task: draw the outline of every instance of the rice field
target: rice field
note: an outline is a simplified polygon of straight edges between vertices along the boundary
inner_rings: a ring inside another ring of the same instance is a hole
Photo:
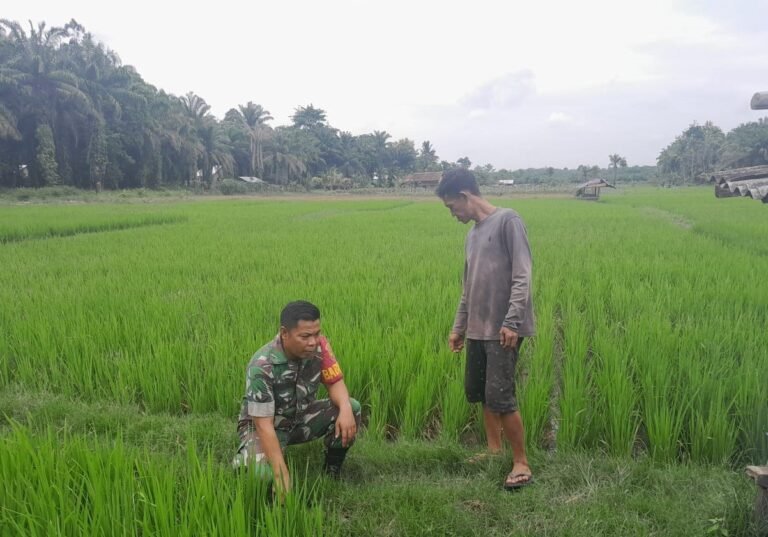
[[[446,341],[460,291],[464,237],[469,228],[456,223],[437,200],[251,200],[146,204],[0,206],[0,393],[137,409],[143,416],[212,416],[232,422],[232,450],[245,366],[252,353],[276,333],[280,308],[289,300],[308,299],[321,307],[324,328],[343,367],[351,394],[364,404],[364,439],[376,442],[429,440],[446,445],[473,444],[481,437],[477,412],[462,400],[463,360],[448,351]],[[595,204],[566,199],[494,199],[496,205],[514,207],[525,219],[534,256],[534,295],[539,335],[524,344],[518,395],[531,450],[606,454],[619,458],[649,458],[661,464],[687,463],[729,466],[768,459],[768,245],[768,212],[761,204],[743,200],[716,200],[709,189],[673,190],[642,189],[614,194]],[[10,535],[181,535],[188,534],[255,535],[332,535],[341,531],[333,516],[321,512],[323,485],[304,484],[286,506],[255,509],[258,493],[230,474],[227,450],[188,449],[174,458],[82,432],[72,434],[60,421],[38,416],[35,427],[0,417],[0,525]]]

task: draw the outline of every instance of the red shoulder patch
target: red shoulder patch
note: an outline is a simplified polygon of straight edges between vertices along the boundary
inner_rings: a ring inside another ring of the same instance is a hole
[[[330,385],[342,379],[343,375],[329,342],[325,337],[320,338],[321,362],[322,380],[325,385]]]

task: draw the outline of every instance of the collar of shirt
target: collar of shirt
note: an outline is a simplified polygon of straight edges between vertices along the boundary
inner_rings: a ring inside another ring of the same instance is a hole
[[[278,333],[272,343],[269,354],[269,358],[272,364],[284,364],[288,361],[285,355],[281,339],[279,333]]]
[[[284,364],[288,362],[279,333],[278,333],[272,342],[269,354],[269,358],[272,364]],[[318,357],[321,350],[320,344],[316,347],[314,359]]]

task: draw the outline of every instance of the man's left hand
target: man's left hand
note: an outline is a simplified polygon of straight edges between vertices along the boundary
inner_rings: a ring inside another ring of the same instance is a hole
[[[500,343],[505,350],[511,350],[515,348],[517,344],[518,338],[518,333],[507,327],[502,327],[500,330]]]
[[[339,410],[339,414],[335,424],[335,437],[338,438],[340,437],[342,442],[342,446],[346,448],[353,440],[356,434],[356,422],[350,405],[348,405]]]

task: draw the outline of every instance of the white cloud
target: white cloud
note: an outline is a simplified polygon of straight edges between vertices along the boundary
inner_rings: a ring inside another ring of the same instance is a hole
[[[468,106],[474,106],[482,109],[509,108],[519,105],[535,93],[535,87],[533,73],[529,70],[510,73],[495,79],[477,88],[463,99],[463,103]]]
[[[548,117],[547,121],[551,123],[568,123],[573,121],[573,117],[566,113],[562,112],[552,112]]]
[[[469,119],[476,119],[486,117],[488,114],[488,110],[484,109],[475,108],[475,109],[470,110],[467,115],[468,120]]]

